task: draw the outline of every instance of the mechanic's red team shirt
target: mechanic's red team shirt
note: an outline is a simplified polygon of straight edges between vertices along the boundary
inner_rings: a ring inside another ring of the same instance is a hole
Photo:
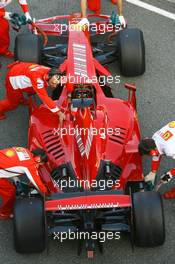
[[[12,0],[0,0],[0,18],[3,18],[5,14],[5,10],[4,9],[6,6],[12,2]],[[24,13],[28,12],[29,10],[27,3],[27,1],[25,0],[18,0],[18,2],[20,5]]]
[[[173,121],[168,124],[155,133],[152,138],[154,139],[155,143],[160,155],[164,155],[163,154],[169,157],[171,157],[175,159],[175,121]]]
[[[4,179],[8,179],[17,176],[19,176],[19,174],[26,174],[31,183],[40,191],[43,193],[47,193],[47,189],[41,180],[40,176],[39,176],[37,167],[32,153],[28,150],[24,148],[18,147],[14,147],[12,148],[0,150],[0,178]]]
[[[8,77],[11,85],[14,90],[20,90],[24,92],[31,93],[35,91],[42,101],[49,109],[51,112],[55,113],[59,111],[59,109],[56,104],[48,95],[46,89],[48,85],[46,79],[48,75],[50,68],[36,64],[21,62],[16,64],[9,70]]]

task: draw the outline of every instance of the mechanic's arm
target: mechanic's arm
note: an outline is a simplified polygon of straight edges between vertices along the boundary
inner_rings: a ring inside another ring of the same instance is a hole
[[[123,15],[123,1],[122,0],[118,0],[117,2],[117,6],[119,18],[120,23],[123,27],[124,29],[127,25],[126,21]]]
[[[119,16],[123,16],[123,5],[122,0],[118,0],[117,4],[117,8],[118,14]]]
[[[87,17],[87,0],[81,0],[81,9],[82,17],[85,18]]]
[[[42,101],[48,108],[52,113],[57,113],[61,110],[60,109],[56,104],[49,96],[47,93],[46,89],[45,87],[40,89],[34,87],[34,84],[33,87],[39,97]]]
[[[26,17],[27,22],[28,20],[32,20],[32,19],[29,12],[29,8],[26,0],[18,0],[19,3]]]
[[[152,156],[152,168],[151,172],[147,173],[149,174],[145,176],[145,182],[151,181],[153,183],[155,182],[155,178],[160,165],[160,164],[162,157],[162,156],[157,153],[157,152],[153,150],[153,151],[150,152],[150,156]]]
[[[6,20],[10,20],[11,18],[11,14],[13,13],[9,12],[8,12],[4,10],[2,10],[4,11],[0,10],[0,18],[5,18]]]
[[[0,18],[3,18],[5,15],[5,11],[1,11],[0,9]]]
[[[47,88],[46,84],[42,78],[37,72],[33,71],[29,71],[29,73],[28,77],[30,78],[33,89],[39,97],[41,100],[48,108],[52,113],[55,113],[60,112],[60,109],[56,104],[49,96],[46,90]]]
[[[44,86],[44,81],[40,78],[34,74],[33,76],[31,73],[30,77],[32,85],[34,90],[42,101],[49,109],[52,113],[54,113],[58,114],[60,123],[60,125],[62,125],[63,120],[65,120],[65,115],[52,99],[48,96],[46,89],[47,87]]]
[[[149,174],[145,176],[145,181],[147,182],[151,181],[154,185],[156,174],[159,168],[162,156],[159,152],[156,145],[154,140],[151,138],[146,138],[141,140],[138,146],[138,149],[141,156],[146,155],[151,156],[152,158],[152,168],[150,173],[149,171]]]

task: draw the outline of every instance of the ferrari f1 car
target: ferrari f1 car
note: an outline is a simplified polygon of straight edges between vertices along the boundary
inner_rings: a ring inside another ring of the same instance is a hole
[[[16,251],[22,253],[42,252],[46,247],[48,242],[48,237],[70,232],[91,234],[103,232],[108,233],[126,233],[130,236],[132,245],[143,247],[151,247],[163,245],[165,238],[165,232],[162,202],[160,195],[152,191],[146,191],[142,168],[142,160],[137,148],[140,141],[140,131],[137,117],[136,102],[136,85],[126,83],[125,87],[128,91],[128,97],[126,101],[105,94],[109,89],[108,85],[98,82],[98,77],[102,75],[106,77],[111,76],[108,70],[99,63],[99,56],[94,56],[95,48],[90,46],[89,35],[82,30],[73,29],[68,32],[68,44],[57,44],[54,50],[63,53],[65,57],[60,67],[65,74],[63,84],[63,88],[59,99],[54,96],[59,107],[63,108],[67,119],[60,125],[57,115],[53,114],[43,105],[38,106],[32,98],[30,108],[29,141],[30,151],[40,147],[46,151],[49,162],[40,168],[40,175],[50,194],[44,197],[38,193],[31,191],[21,197],[17,197],[14,209],[14,238]],[[143,73],[143,47],[140,41],[142,39],[140,31],[127,29],[119,33],[120,52],[121,68],[124,73]],[[18,35],[16,42],[16,56],[21,60],[26,60],[30,57],[34,62],[47,59],[48,64],[58,61],[60,57],[45,55],[49,48],[45,48],[41,56],[39,35]],[[96,241],[102,252],[102,245],[99,238],[95,240],[91,236],[84,240],[89,257],[93,255]],[[52,26],[46,23],[56,18],[39,21],[37,23],[45,33],[58,34],[58,31],[52,32]],[[78,238],[78,252],[81,252],[83,241]],[[132,43],[132,52],[125,49]],[[75,77],[73,82],[68,81],[70,76]],[[136,53],[137,46],[141,47]],[[127,54],[122,53],[124,48]],[[126,60],[122,61],[125,55]],[[132,62],[128,58],[133,58]],[[125,41],[127,37],[129,42]]]

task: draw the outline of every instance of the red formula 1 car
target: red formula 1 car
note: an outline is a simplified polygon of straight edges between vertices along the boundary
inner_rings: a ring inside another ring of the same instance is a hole
[[[111,73],[99,63],[99,55],[94,57],[95,47],[91,47],[89,33],[76,28],[68,31],[68,44],[56,44],[55,49],[46,46],[42,54],[40,48],[41,43],[35,27],[34,35],[24,34],[17,36],[15,52],[17,59],[37,62],[41,59],[49,64],[60,63],[60,53],[65,56],[60,67],[65,74],[61,95],[56,103],[65,111],[66,119],[61,125],[57,116],[53,114],[43,105],[38,106],[31,99],[29,135],[29,149],[43,148],[46,152],[48,157],[48,163],[42,166],[40,174],[51,195],[44,197],[38,193],[30,192],[24,196],[17,199],[14,210],[14,238],[16,250],[21,253],[39,252],[45,249],[49,236],[67,234],[71,232],[76,233],[79,241],[78,252],[81,252],[84,239],[89,258],[93,255],[95,243],[96,241],[102,251],[102,245],[99,234],[114,235],[124,232],[129,234],[133,245],[148,247],[163,245],[165,238],[164,220],[161,197],[157,192],[146,192],[143,174],[141,157],[138,151],[138,145],[140,141],[140,131],[137,117],[136,104],[136,88],[134,84],[124,84],[129,94],[127,101],[111,97],[109,85],[97,81],[99,76],[109,77]],[[136,53],[134,43],[137,39],[130,38],[130,30],[127,28],[129,43],[122,42],[123,46],[120,51],[120,60],[126,56],[127,65],[123,60],[121,68],[124,73],[131,73],[131,64],[133,67],[132,74],[138,72],[137,63],[129,62],[129,57]],[[35,22],[45,33],[58,34],[58,30],[53,31],[48,21],[53,21],[59,17]],[[129,51],[124,55],[121,51],[123,47],[132,44],[133,53]],[[58,56],[46,54],[46,51],[58,52]],[[108,56],[113,56],[115,52],[102,56],[106,61]],[[119,37],[123,40],[125,30],[121,31]],[[140,61],[140,55],[138,50],[136,62]],[[69,17],[71,24],[76,21]],[[82,233],[89,236],[79,237]],[[134,30],[135,34],[140,34],[138,30]],[[70,80],[70,76],[74,78],[72,83]]]

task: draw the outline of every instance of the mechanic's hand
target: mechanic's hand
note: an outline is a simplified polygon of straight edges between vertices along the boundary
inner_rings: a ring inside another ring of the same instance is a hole
[[[75,29],[80,30],[86,30],[84,29],[88,27],[89,29],[90,24],[88,19],[86,18],[82,18],[81,21],[74,25],[75,27]]]
[[[149,181],[147,182],[146,183],[145,189],[148,191],[150,191],[154,190],[154,186],[152,182],[151,181]]]
[[[156,173],[151,171],[148,175],[145,176],[145,182],[152,182],[150,183],[154,184],[155,180]]]
[[[122,25],[123,28],[126,28],[127,24],[125,19],[124,16],[119,16],[119,20],[121,25]]]
[[[28,22],[32,21],[31,14],[30,16],[29,12],[27,12],[25,13],[26,21],[27,22]]]
[[[17,177],[13,177],[14,184],[17,186],[20,182],[20,181],[19,177],[15,176]]]
[[[66,118],[65,113],[64,113],[61,111],[59,111],[58,113],[60,125],[61,127],[63,122]]]
[[[170,172],[166,172],[168,173],[164,174],[160,177],[163,184],[170,182],[172,179],[173,178]]]
[[[89,25],[89,20],[86,18],[82,18],[78,24],[79,25],[84,26],[85,25]]]
[[[4,18],[7,20],[11,20],[12,13],[10,12],[5,12]]]
[[[158,191],[162,185],[167,183],[171,181],[173,177],[172,176],[170,172],[168,172],[164,174],[160,177],[160,180],[156,187],[156,191]]]

